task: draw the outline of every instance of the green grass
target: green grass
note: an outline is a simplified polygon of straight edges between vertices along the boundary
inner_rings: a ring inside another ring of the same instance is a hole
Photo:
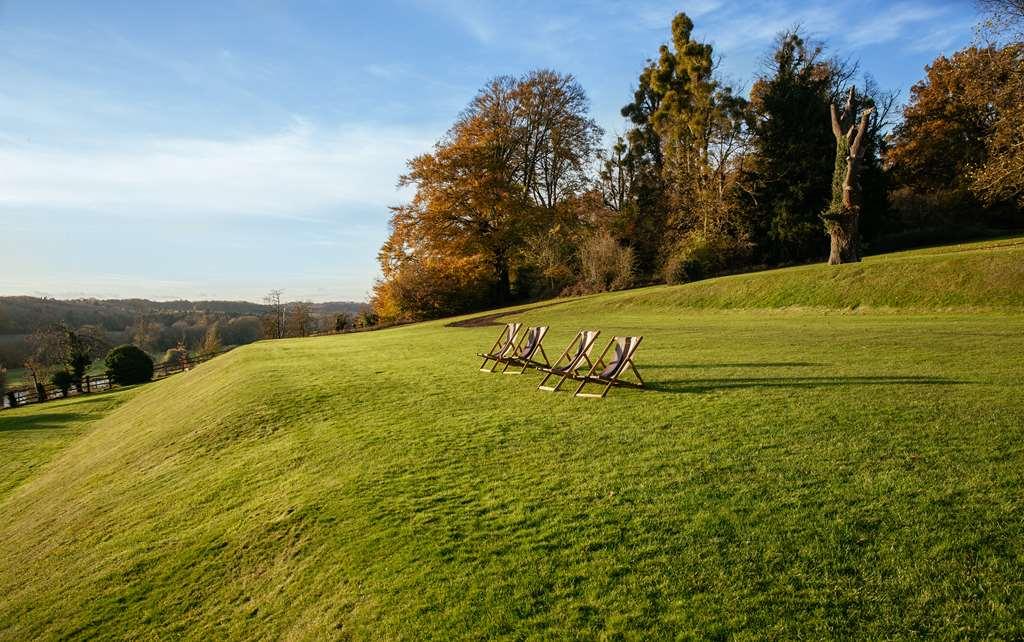
[[[498,328],[450,328],[439,322],[375,332],[254,344],[234,350],[190,372],[139,388],[0,413],[0,639],[112,637],[349,639],[763,637],[790,638],[1020,637],[1024,632],[1024,402],[1024,307],[1016,303],[1024,284],[1018,268],[1024,247],[1006,246],[893,254],[852,266],[816,266],[586,298],[511,315],[553,326],[546,344],[555,353],[580,326],[646,335],[637,359],[650,390],[615,390],[603,401],[535,391],[539,377],[480,374],[473,352],[490,344]],[[971,273],[962,279],[991,285],[991,298],[959,292],[963,282],[932,278],[932,269],[952,272],[963,260],[968,270],[999,269],[1000,279]],[[912,302],[879,291],[902,279],[919,278]],[[758,293],[751,309],[734,309],[732,289]]]

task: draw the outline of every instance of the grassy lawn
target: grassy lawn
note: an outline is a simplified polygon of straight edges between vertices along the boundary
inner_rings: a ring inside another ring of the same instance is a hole
[[[650,390],[615,390],[604,401],[536,391],[539,375],[480,374],[474,352],[491,344],[498,327],[452,328],[438,322],[367,333],[261,343],[240,348],[184,374],[132,390],[0,412],[0,639],[105,637],[439,639],[716,637],[773,638],[1019,637],[1024,634],[1024,405],[1019,388],[1024,369],[1024,248],[1011,242],[889,255],[839,269],[817,266],[580,299],[509,316],[553,327],[545,343],[553,357],[580,327],[646,335],[637,360]],[[878,293],[898,273],[919,283],[893,299]],[[749,309],[738,309],[733,289],[758,293]]]

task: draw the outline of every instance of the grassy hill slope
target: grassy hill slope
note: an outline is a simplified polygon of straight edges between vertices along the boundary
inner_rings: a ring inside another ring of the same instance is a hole
[[[490,344],[497,327],[450,328],[439,322],[362,334],[260,343],[238,349],[185,374],[130,390],[0,413],[0,639],[144,635],[168,637],[290,638],[671,637],[690,630],[708,637],[803,637],[1020,636],[1024,607],[1024,403],[1019,393],[1024,364],[1024,311],[1017,302],[1024,285],[1018,268],[1024,249],[1010,241],[991,248],[897,254],[838,269],[816,266],[586,298],[511,314],[527,323],[550,323],[549,354],[557,353],[580,326],[647,336],[637,359],[649,391],[616,390],[603,402],[535,391],[539,377],[479,373],[473,352]],[[904,290],[915,299],[886,299],[881,292],[893,275],[932,275],[942,269],[965,280],[935,279]],[[714,311],[743,303],[734,290],[762,294],[748,305],[810,308]],[[992,283],[989,296],[959,293],[966,283]],[[908,308],[902,314],[861,312],[865,307]],[[820,278],[842,286],[818,288]],[[854,306],[858,314],[830,313]]]

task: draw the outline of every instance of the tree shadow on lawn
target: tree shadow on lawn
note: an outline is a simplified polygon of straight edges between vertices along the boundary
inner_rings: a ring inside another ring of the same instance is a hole
[[[827,367],[829,364],[806,362],[760,362],[758,363],[728,363],[706,364],[695,363],[693,364],[660,364],[650,363],[645,366],[651,369],[702,369],[747,368],[788,367]]]
[[[875,385],[948,385],[973,383],[940,377],[920,376],[822,376],[820,377],[774,377],[672,380],[664,381],[649,381],[646,387],[651,390],[662,392],[681,393],[700,393],[723,389],[742,388],[816,388],[821,387]]]
[[[56,412],[34,414],[26,416],[15,416],[5,412],[0,415],[0,433],[24,430],[33,430],[62,428],[67,424],[83,420],[82,416],[76,413]]]

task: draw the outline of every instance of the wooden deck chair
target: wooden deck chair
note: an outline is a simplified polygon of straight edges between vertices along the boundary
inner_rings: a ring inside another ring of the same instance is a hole
[[[574,395],[580,397],[603,398],[608,392],[612,386],[624,385],[644,388],[644,383],[633,361],[635,353],[643,338],[642,336],[631,337],[627,336],[613,338],[586,375],[580,379],[580,383]],[[583,390],[588,383],[592,383],[605,386],[600,394],[584,393]],[[629,368],[639,383],[626,382],[619,377]],[[613,345],[615,349],[614,356],[609,362],[605,363],[604,358]]]
[[[508,323],[499,335],[491,349],[485,353],[477,353],[477,356],[482,357],[483,361],[480,367],[480,371],[485,371],[494,372],[497,366],[500,363],[499,359],[511,356],[514,352],[516,348],[517,336],[521,327],[521,323]],[[488,361],[494,361],[494,365],[489,368],[486,368]]]
[[[506,374],[524,374],[528,367],[551,367],[542,344],[543,339],[549,328],[546,326],[528,327],[520,342],[516,352],[512,357],[502,360],[505,364],[502,372]],[[522,367],[519,371],[508,371],[510,366]],[[543,361],[538,360],[538,352]]]
[[[578,372],[584,368],[584,362],[592,369],[593,365],[590,360],[589,355],[601,331],[593,331],[581,330],[550,368],[539,368],[547,374],[537,387],[541,390],[557,391],[567,378],[579,377]],[[546,386],[545,383],[553,376],[561,377],[555,386]],[[560,365],[563,359],[567,359],[566,364]]]

